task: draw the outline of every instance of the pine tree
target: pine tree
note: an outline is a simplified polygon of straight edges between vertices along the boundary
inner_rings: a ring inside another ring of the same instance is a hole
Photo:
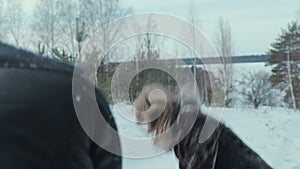
[[[269,60],[269,64],[273,67],[272,72],[270,79],[273,86],[278,88],[286,92],[285,101],[288,105],[298,109],[300,108],[300,25],[298,21],[294,21],[287,25],[287,29],[283,29],[281,34],[272,45],[272,49],[270,51],[271,56]]]

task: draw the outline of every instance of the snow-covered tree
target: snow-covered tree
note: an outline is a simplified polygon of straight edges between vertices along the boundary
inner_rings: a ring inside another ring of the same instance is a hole
[[[5,35],[5,31],[4,24],[5,26],[4,21],[5,23],[4,16],[4,12],[3,14],[4,8],[4,2],[1,0],[0,1],[0,40],[3,40]]]
[[[257,109],[260,105],[264,104],[268,104],[270,101],[271,89],[271,84],[269,80],[270,75],[267,73],[263,71],[259,71],[255,72],[256,71],[250,71],[252,72],[245,73],[240,81],[238,82],[240,87],[239,92],[242,96],[243,97],[245,102],[249,104],[253,104],[254,108]]]
[[[300,26],[299,21],[292,21],[287,27],[287,29],[283,29],[281,34],[272,45],[270,52],[271,57],[268,62],[272,67],[272,74],[270,78],[273,86],[278,88],[286,93],[285,97],[285,101],[287,104],[295,109],[300,109]]]
[[[22,6],[22,0],[7,0],[7,3],[5,11],[6,25],[9,29],[8,28],[7,36],[13,40],[13,44],[17,46],[18,47],[24,44],[19,44],[22,43],[20,42],[25,40],[25,36],[26,32],[25,33],[26,28],[26,24],[25,20],[26,20],[25,12]]]
[[[75,60],[78,56],[79,55],[78,42],[76,39],[77,33],[77,29],[79,22],[82,22],[78,19],[79,15],[79,12],[77,4],[77,0],[64,0],[61,4],[61,8],[59,8],[59,17],[61,21],[60,25],[58,27],[58,31],[60,32],[59,43],[62,49],[60,50],[64,50],[71,58],[67,59],[70,61],[71,60]]]
[[[39,0],[35,7],[34,14],[34,20],[32,24],[33,31],[34,31],[37,39],[35,39],[36,42],[42,44],[45,48],[45,54],[48,55],[53,56],[53,54],[52,50],[56,48],[58,44],[61,33],[60,31],[61,27],[61,13],[63,6],[63,0]]]
[[[129,14],[132,12],[131,8],[123,8],[121,5],[119,0],[79,0],[80,19],[86,22],[87,32],[91,35],[96,32],[100,33],[101,37],[99,37],[99,46],[102,52],[108,51],[115,39],[121,36],[120,34],[120,30],[123,25],[120,22],[118,26],[113,27],[107,24],[114,20]],[[105,61],[109,60],[114,51],[112,50],[107,53],[103,53],[101,60],[102,61],[101,65],[103,65]]]

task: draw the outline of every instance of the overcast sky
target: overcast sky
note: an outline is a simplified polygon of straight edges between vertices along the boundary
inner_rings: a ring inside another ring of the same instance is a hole
[[[181,17],[187,18],[189,14],[188,9],[192,5],[196,12],[199,18],[202,31],[210,40],[214,41],[215,37],[217,19],[221,16],[229,21],[232,31],[234,43],[235,55],[252,54],[263,54],[267,52],[270,46],[270,45],[281,31],[281,28],[285,28],[288,23],[297,18],[297,10],[300,10],[300,0],[254,0],[250,1],[240,0],[166,0],[120,0],[123,6],[131,6],[135,12],[160,12],[167,13]],[[25,8],[28,12],[32,11],[37,0],[23,0]]]

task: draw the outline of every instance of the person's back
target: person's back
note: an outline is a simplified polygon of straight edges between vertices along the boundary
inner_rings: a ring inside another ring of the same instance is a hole
[[[77,169],[83,169],[104,168],[117,169],[121,168],[121,158],[102,149],[90,140],[83,130],[78,121],[74,108],[72,96],[72,80],[73,66],[56,61],[40,57],[34,56],[30,53],[22,51],[0,43],[0,151],[0,164],[1,168],[10,169]],[[101,94],[96,90],[97,101],[100,109],[103,115],[109,122],[112,127],[116,127],[107,104]],[[119,140],[112,141],[107,139],[108,143],[120,148]]]

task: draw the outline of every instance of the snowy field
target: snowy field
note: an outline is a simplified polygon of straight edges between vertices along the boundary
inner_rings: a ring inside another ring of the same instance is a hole
[[[282,108],[273,108],[264,107],[257,110],[253,109],[225,109],[222,121],[236,132],[244,142],[255,150],[259,154],[275,169],[300,169],[300,134],[299,130],[300,126],[300,112],[294,112],[294,111]],[[130,158],[124,158],[123,167],[125,169],[151,169],[155,168],[162,169],[174,169],[178,168],[178,162],[173,152],[168,152],[154,157],[138,159]],[[129,137],[133,137],[138,138],[143,137],[147,137],[143,127],[138,126],[134,123],[126,118],[132,116],[132,106],[123,103],[112,106],[112,110],[116,119],[117,124],[121,133]],[[145,149],[148,148],[155,150],[155,147],[144,147]],[[143,147],[129,147],[130,149],[141,148]],[[125,149],[128,148],[125,144]]]

